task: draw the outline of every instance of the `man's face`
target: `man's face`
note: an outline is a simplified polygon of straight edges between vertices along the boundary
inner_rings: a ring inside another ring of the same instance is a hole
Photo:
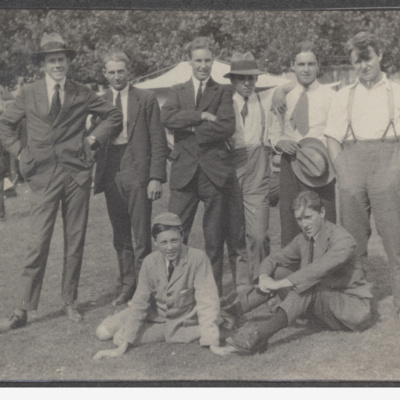
[[[231,82],[236,92],[243,97],[249,97],[253,92],[254,91],[257,80],[257,75],[232,75]]]
[[[181,233],[176,230],[170,229],[171,230],[164,231],[158,234],[155,240],[156,245],[159,250],[166,259],[170,261],[177,261],[179,258],[182,251],[183,242],[183,238]]]
[[[45,71],[54,81],[59,82],[63,80],[66,77],[69,61],[65,53],[63,52],[58,52],[54,53],[48,54],[44,57],[43,66]]]
[[[123,89],[127,86],[128,82],[128,70],[124,61],[116,61],[110,60],[105,64],[105,68],[103,69],[103,73],[109,83],[114,89],[119,91]]]
[[[376,54],[375,50],[370,46],[368,46],[367,51],[362,53],[356,49],[353,50],[351,54],[351,62],[353,66],[361,81],[368,82],[375,82],[379,79],[381,71],[380,64],[382,57],[382,53]]]
[[[211,51],[207,49],[197,49],[192,52],[192,57],[190,61],[190,65],[191,65],[194,77],[200,81],[202,81],[206,79],[210,76],[213,63],[213,56]]]
[[[321,228],[324,222],[325,214],[325,210],[322,206],[321,212],[318,212],[310,208],[305,208],[303,207],[294,211],[294,214],[297,222],[302,230],[309,238],[313,237],[313,238],[317,235]]]
[[[295,58],[294,63],[292,63],[292,69],[296,76],[298,83],[303,86],[307,87],[313,83],[316,79],[319,67],[318,66],[317,58],[313,52],[304,52],[297,54]]]

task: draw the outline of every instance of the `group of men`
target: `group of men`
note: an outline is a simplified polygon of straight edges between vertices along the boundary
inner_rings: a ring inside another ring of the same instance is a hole
[[[264,346],[271,335],[310,309],[333,329],[362,329],[368,324],[370,293],[357,257],[366,255],[370,233],[369,217],[372,210],[389,259],[395,308],[400,312],[400,255],[395,242],[400,235],[400,212],[397,207],[399,158],[397,130],[399,123],[400,87],[386,78],[380,67],[382,52],[377,38],[371,33],[361,32],[349,41],[347,48],[358,77],[355,83],[336,93],[316,80],[320,62],[313,44],[304,41],[295,48],[291,60],[296,82],[262,92],[255,90],[258,75],[262,73],[251,53],[233,53],[229,77],[232,86],[222,86],[210,77],[215,53],[212,40],[201,37],[194,39],[187,48],[193,76],[189,81],[173,86],[161,111],[154,93],[129,85],[129,60],[123,52],[114,51],[104,57],[104,75],[111,86],[104,96],[97,96],[86,87],[66,78],[68,65],[76,55],[57,33],[44,34],[39,52],[32,57],[44,70],[45,78],[23,88],[15,103],[0,117],[0,137],[4,148],[19,159],[21,173],[31,189],[31,204],[29,242],[22,273],[20,301],[12,316],[0,321],[0,333],[26,325],[28,312],[37,308],[57,211],[61,201],[64,232],[64,261],[62,279],[62,297],[66,314],[73,322],[82,320],[76,302],[88,215],[92,168],[96,160],[95,194],[104,191],[120,273],[121,290],[112,304],[119,305],[133,301],[125,318],[136,324],[139,316],[131,316],[141,310],[142,323],[155,300],[164,322],[169,319],[167,286],[176,276],[180,264],[187,287],[181,287],[176,302],[181,308],[186,301],[194,311],[194,292],[200,291],[199,282],[207,282],[204,290],[214,301],[201,301],[197,317],[190,316],[191,322],[213,326],[220,307],[216,302],[223,293],[222,277],[225,240],[234,266],[237,297],[221,308],[226,318],[233,318],[264,302],[277,293],[284,298],[272,320],[244,342],[232,336],[228,342],[233,351],[252,352]],[[281,253],[269,256],[269,185],[272,153],[282,154],[280,180]],[[200,200],[204,203],[203,229],[205,242],[206,261],[197,253],[193,255],[203,266],[184,270],[184,257],[194,252],[186,246]],[[166,158],[171,160],[169,212],[151,227],[152,202],[162,196],[162,184],[167,181]],[[27,125],[27,146],[22,149],[14,129],[24,117]],[[125,334],[123,341],[117,340],[120,350],[112,355],[120,355],[138,336]],[[151,256],[160,266],[164,257],[165,280],[161,281],[154,274]],[[336,227],[335,186],[339,188],[340,222],[343,227]],[[174,135],[174,149],[168,150],[164,127]],[[111,338],[110,328],[97,330],[100,338]],[[160,252],[150,256],[152,235]],[[203,343],[219,348],[213,327],[212,339]],[[213,318],[204,317],[204,307],[211,307]],[[273,101],[282,112],[271,113]],[[93,115],[90,129],[86,127],[88,115]],[[258,290],[251,287],[258,279]]]

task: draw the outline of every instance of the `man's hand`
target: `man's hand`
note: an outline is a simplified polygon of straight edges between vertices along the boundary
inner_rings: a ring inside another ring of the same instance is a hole
[[[162,196],[162,187],[161,183],[157,180],[153,180],[155,179],[151,180],[150,181],[147,188],[148,198],[153,201],[161,198]]]
[[[274,280],[274,279],[265,274],[263,274],[259,276],[259,289],[264,292],[266,293],[270,293],[272,291],[276,291],[280,289],[285,288],[291,287],[293,286],[291,282],[287,279],[278,280]]]
[[[217,116],[211,113],[207,112],[202,112],[201,114],[201,118],[202,120],[215,121],[217,120]]]
[[[97,353],[93,358],[93,360],[98,360],[102,358],[113,358],[122,356],[126,351],[128,348],[129,343],[124,341],[121,345],[116,348],[112,349],[102,350]]]
[[[276,149],[290,155],[295,155],[299,149],[300,148],[297,142],[296,142],[292,140],[279,140],[275,146]]]

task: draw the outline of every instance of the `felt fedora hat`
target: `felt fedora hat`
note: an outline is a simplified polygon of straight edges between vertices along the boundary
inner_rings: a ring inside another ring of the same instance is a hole
[[[231,61],[230,72],[224,75],[225,78],[229,78],[233,75],[259,75],[264,73],[259,70],[256,62],[253,56],[250,52],[243,54],[237,52],[233,54]]]
[[[310,138],[301,139],[298,143],[300,147],[296,154],[296,156],[292,158],[291,163],[292,169],[299,180],[310,187],[320,187],[329,184],[334,179],[335,175],[333,167],[329,158],[327,150],[322,141],[316,138]]]
[[[68,48],[67,47],[64,41],[60,35],[56,33],[51,33],[49,34],[45,33],[42,38],[40,44],[40,51],[33,53],[32,58],[33,63],[39,63],[40,61],[45,55],[58,52],[62,52],[66,53],[70,60],[74,59],[77,53],[73,50]]]

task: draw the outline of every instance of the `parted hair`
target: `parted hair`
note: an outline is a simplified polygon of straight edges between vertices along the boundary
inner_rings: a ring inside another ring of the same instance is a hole
[[[152,230],[151,233],[153,238],[156,239],[159,233],[170,230],[173,230],[179,232],[183,237],[183,230],[182,226],[175,226],[158,223],[157,223],[152,226]]]
[[[302,208],[307,209],[307,208],[318,212],[322,212],[321,211],[323,207],[323,203],[320,197],[316,192],[310,191],[304,191],[299,193],[299,194],[293,201],[291,205],[291,211],[293,212]]]
[[[107,62],[111,60],[117,62],[124,62],[127,68],[129,64],[129,60],[127,56],[124,52],[117,50],[106,53],[103,57],[103,62],[104,66],[105,66]]]
[[[188,55],[191,60],[192,56],[192,52],[199,49],[206,49],[210,51],[214,57],[215,48],[214,43],[210,38],[206,37],[197,37],[188,45],[187,49]]]
[[[318,63],[319,63],[319,56],[316,50],[315,44],[309,41],[305,41],[298,43],[295,47],[292,53],[291,61],[294,63],[297,55],[301,53],[308,52],[310,52],[314,54],[316,58]]]
[[[368,46],[372,47],[377,55],[379,55],[381,51],[381,44],[379,38],[375,34],[365,31],[357,33],[353,38],[349,39],[345,46],[345,49],[349,56],[353,50],[357,50],[361,58],[364,57],[369,57],[369,51]]]

